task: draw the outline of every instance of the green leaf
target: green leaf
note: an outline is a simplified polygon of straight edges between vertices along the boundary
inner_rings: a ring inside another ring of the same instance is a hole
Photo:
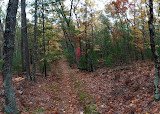
[[[97,106],[93,106],[95,107],[91,108],[92,111],[97,109]]]

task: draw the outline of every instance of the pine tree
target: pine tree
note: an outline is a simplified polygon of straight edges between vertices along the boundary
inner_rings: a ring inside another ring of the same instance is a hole
[[[27,78],[27,80],[31,80],[32,78],[31,79],[30,68],[30,62],[29,53],[28,42],[27,29],[26,16],[25,7],[26,5],[25,0],[21,0],[21,13],[22,27],[21,31],[22,33],[22,37],[23,41],[22,42],[24,43],[22,43],[24,47],[23,47],[25,52],[22,53],[26,56],[24,56],[25,62],[25,66]]]
[[[36,67],[37,53],[37,0],[35,0],[35,15],[34,13],[35,18],[34,31],[34,38],[33,51],[33,70],[32,68],[33,72],[32,70],[33,74],[33,79],[35,83],[37,79],[36,78]]]

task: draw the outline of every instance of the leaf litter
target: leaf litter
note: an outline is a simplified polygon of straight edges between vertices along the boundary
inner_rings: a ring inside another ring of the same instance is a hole
[[[136,113],[153,114],[160,112],[160,103],[153,100],[153,89],[154,71],[154,67],[153,63],[149,61],[143,62],[138,61],[128,65],[124,65],[113,67],[108,68],[104,67],[99,69],[92,73],[84,71],[81,71],[75,68],[70,68],[65,58],[61,58],[57,63],[53,63],[51,70],[46,79],[42,76],[38,76],[38,80],[37,83],[31,82],[24,80],[26,74],[14,74],[13,77],[14,87],[16,95],[16,99],[17,107],[20,113],[25,114],[33,114],[37,113],[52,114],[88,114],[92,113],[109,114],[123,114],[127,113],[132,114]],[[4,97],[4,93],[2,85],[2,75],[0,78],[0,112],[3,112],[5,102]]]

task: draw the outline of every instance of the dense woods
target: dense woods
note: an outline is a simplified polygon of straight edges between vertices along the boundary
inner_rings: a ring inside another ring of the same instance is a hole
[[[160,4],[158,0],[109,0],[107,1],[91,0],[10,0],[6,1],[2,0],[0,3],[0,69],[2,72],[0,79],[0,113],[16,114],[19,113],[40,113],[55,114],[59,113],[70,114],[89,114],[131,113],[160,113],[159,104],[160,97],[159,90],[159,77],[160,63],[159,59],[160,47]],[[48,100],[42,100],[48,98]],[[142,105],[147,104],[147,106]]]

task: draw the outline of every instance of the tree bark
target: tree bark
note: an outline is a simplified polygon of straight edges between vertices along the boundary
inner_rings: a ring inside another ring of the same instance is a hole
[[[159,81],[159,67],[160,69],[159,64],[159,56],[156,49],[155,44],[155,29],[153,23],[153,0],[149,0],[149,15],[150,13],[148,24],[149,24],[150,38],[150,43],[153,59],[154,57],[155,68],[155,72],[154,87],[154,98],[157,102],[158,101],[160,100],[159,87],[158,89]]]
[[[0,27],[1,25],[0,30],[0,58],[2,58],[2,47],[3,35],[3,29],[1,21],[1,18],[0,21]]]
[[[22,63],[22,72],[25,72],[26,71],[25,62],[25,52],[24,39],[21,34],[21,57],[22,61],[21,59]],[[21,33],[22,34],[23,34],[22,30]]]
[[[35,0],[35,18],[34,31],[34,38],[33,51],[33,70],[32,68],[33,72],[32,70],[33,74],[33,79],[35,83],[37,81],[36,72],[36,67],[37,53],[37,36],[36,38],[37,34],[37,0]]]
[[[26,5],[25,0],[21,0],[21,16],[22,24],[22,28],[21,32],[22,30],[22,35],[23,43],[25,50],[24,48],[25,52],[24,54],[25,56],[25,62],[26,74],[27,80],[31,81],[29,80],[33,79],[31,78],[30,69],[30,60],[29,53],[28,42],[27,29],[26,16],[25,7]]]
[[[24,33],[23,33],[24,32],[24,28],[23,27],[21,28],[21,58],[22,60],[21,61],[22,61],[22,72],[25,72],[26,71],[25,63],[27,62],[25,61],[25,44],[24,44]],[[24,16],[23,16],[24,14],[23,14],[22,7],[24,7],[24,6],[22,6],[23,5],[23,3],[21,3],[21,17],[22,19],[21,19],[21,23],[22,25],[21,26],[25,26],[22,23],[24,23],[24,19],[23,18]],[[23,1],[20,1],[23,2]],[[24,8],[23,9],[24,9]],[[23,21],[23,22],[22,21]]]
[[[9,114],[17,114],[16,104],[14,91],[12,77],[12,72],[11,74],[12,68],[12,64],[14,49],[14,43],[15,33],[16,17],[18,5],[18,0],[9,0],[7,11],[6,22],[4,37],[4,41],[3,54],[3,63],[2,70],[3,80],[3,84],[5,95],[5,112]]]
[[[89,48],[88,43],[87,35],[87,31],[88,27],[87,29],[88,24],[87,15],[88,15],[87,11],[87,7],[88,3],[87,0],[85,0],[85,6],[86,4],[85,13],[85,32],[84,30],[85,34],[84,32],[85,36],[84,34],[86,46],[85,47],[85,55],[86,59],[85,57],[86,61],[85,60],[86,63],[86,70],[88,70],[88,46]]]
[[[45,22],[44,18],[44,5],[43,0],[42,1],[42,9],[43,11],[42,11],[43,25],[43,46],[44,60],[44,76],[46,77],[47,76],[46,65],[46,52],[45,39],[45,29],[44,20]]]
[[[92,40],[91,38],[92,42],[90,45],[92,47],[90,49],[91,51],[89,55],[89,71],[92,72],[94,71],[93,56],[94,50],[94,43],[93,45],[94,41],[94,36],[93,23],[93,12],[91,12],[91,18],[92,30],[91,28],[92,32]]]

